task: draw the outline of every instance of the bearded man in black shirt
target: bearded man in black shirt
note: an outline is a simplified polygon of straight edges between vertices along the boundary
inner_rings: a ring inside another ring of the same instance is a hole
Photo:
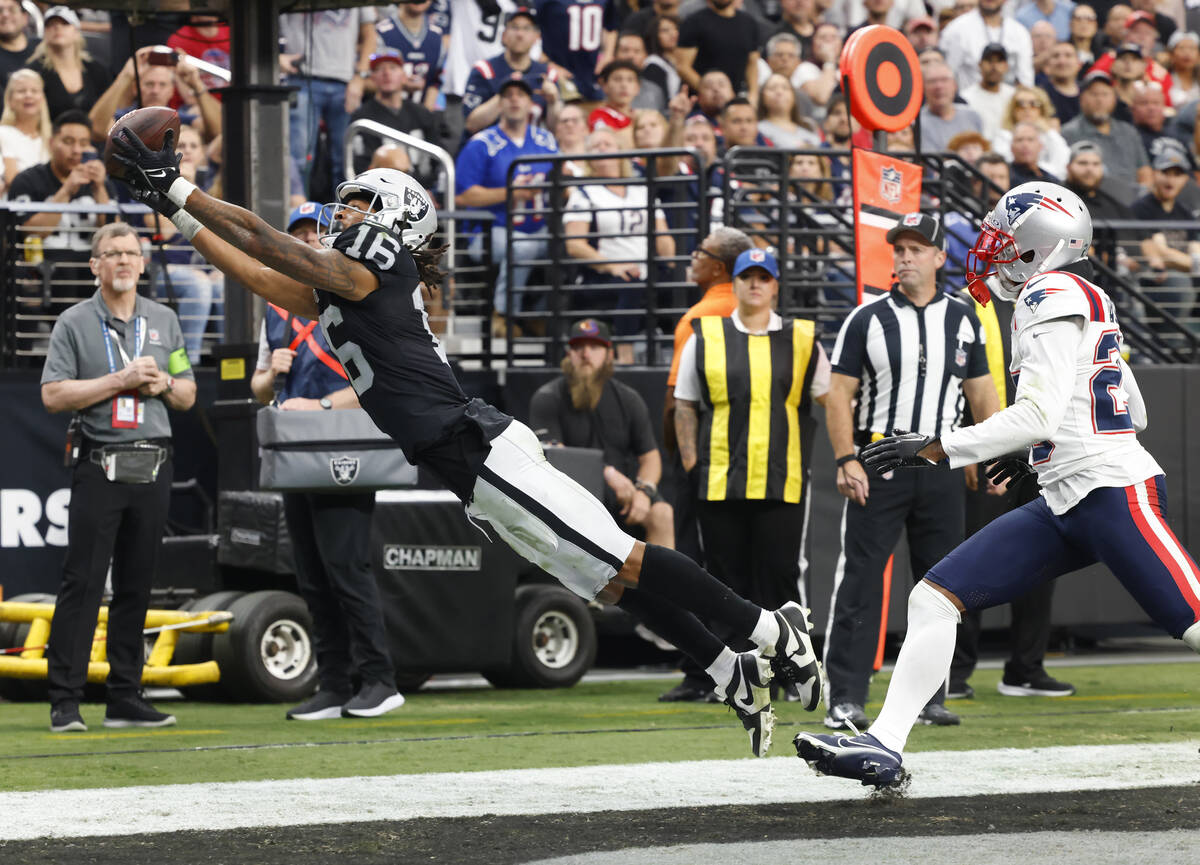
[[[533,431],[495,408],[463,393],[428,322],[424,304],[446,276],[437,265],[445,248],[426,248],[439,223],[429,195],[410,176],[390,169],[375,169],[339,185],[319,224],[332,225],[331,248],[317,250],[271,227],[253,213],[205,194],[180,176],[170,132],[161,151],[152,151],[127,128],[115,142],[127,167],[127,181],[141,199],[169,218],[207,260],[269,301],[305,318],[316,318],[372,421],[399,444],[411,463],[428,467],[465,504],[468,517],[486,522],[513,549],[584,598],[616,604],[695,659],[706,670],[749,733],[753,754],[763,756],[769,746],[774,723],[769,686],[774,676],[795,685],[807,710],[815,709],[821,694],[821,672],[811,642],[807,612],[793,602],[772,613],[742,598],[681,553],[634,539],[619,528],[601,502],[549,465]],[[736,640],[749,640],[758,649],[736,654],[702,622],[720,622]]]
[[[643,529],[646,542],[674,548],[674,516],[672,507],[656,489],[662,474],[662,462],[645,402],[636,390],[613,378],[613,354],[610,329],[606,323],[589,318],[573,323],[568,339],[568,351],[562,362],[563,376],[545,384],[534,393],[530,405],[530,425],[543,443],[597,449],[604,452],[605,507],[623,525]]]

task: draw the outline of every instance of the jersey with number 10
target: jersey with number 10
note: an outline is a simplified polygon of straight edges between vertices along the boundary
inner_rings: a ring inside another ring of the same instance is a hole
[[[616,30],[617,24],[614,0],[536,0],[536,10],[541,31],[543,55],[572,73],[574,84],[585,101],[601,100],[605,97],[596,80],[595,68],[603,43],[604,32]]]
[[[462,421],[469,402],[450,369],[442,346],[429,328],[415,259],[392,233],[378,225],[362,222],[343,231],[334,241],[333,248],[366,266],[379,280],[379,288],[361,300],[352,301],[322,290],[314,291],[320,311],[320,323],[329,344],[341,362],[362,405],[377,426],[398,442],[409,460],[416,464],[423,449],[444,440]]]

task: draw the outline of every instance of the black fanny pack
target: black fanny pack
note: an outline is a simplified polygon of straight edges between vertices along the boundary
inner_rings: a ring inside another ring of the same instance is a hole
[[[103,469],[109,482],[132,484],[146,484],[155,482],[161,466],[168,456],[168,447],[151,442],[142,441],[129,443],[110,444],[95,448],[89,454],[89,459]]]

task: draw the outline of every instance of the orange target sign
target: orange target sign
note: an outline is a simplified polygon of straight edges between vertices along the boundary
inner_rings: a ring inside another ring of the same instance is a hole
[[[872,25],[855,31],[845,43],[840,60],[839,67],[843,82],[848,81],[848,95],[853,116],[867,129],[895,132],[914,124],[923,100],[923,80],[916,52],[905,36],[896,29],[881,25]]]

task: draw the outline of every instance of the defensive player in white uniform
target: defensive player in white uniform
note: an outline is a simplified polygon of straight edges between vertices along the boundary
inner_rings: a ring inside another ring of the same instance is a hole
[[[1147,426],[1147,413],[1134,377],[1121,356],[1122,337],[1111,299],[1091,281],[1086,254],[1093,238],[1089,212],[1077,195],[1055,184],[1033,182],[1011,189],[988,216],[968,259],[969,290],[983,305],[990,300],[989,290],[1014,303],[1011,373],[1019,376],[1014,404],[982,422],[936,438],[900,432],[862,449],[865,465],[881,473],[901,468],[931,466],[947,460],[952,468],[994,459],[987,473],[996,481],[1028,469],[1021,460],[1003,456],[1027,449],[1043,496],[987,525],[933,567],[909,595],[908,630],[881,712],[867,732],[856,736],[799,733],[795,740],[798,754],[819,772],[861,780],[864,785],[887,786],[903,778],[901,751],[920,711],[948,673],[961,611],[1012,602],[1040,583],[1098,561],[1107,565],[1148,614],[1173,636],[1200,652],[1200,571],[1166,523],[1167,498],[1163,471],[1135,436]]]

